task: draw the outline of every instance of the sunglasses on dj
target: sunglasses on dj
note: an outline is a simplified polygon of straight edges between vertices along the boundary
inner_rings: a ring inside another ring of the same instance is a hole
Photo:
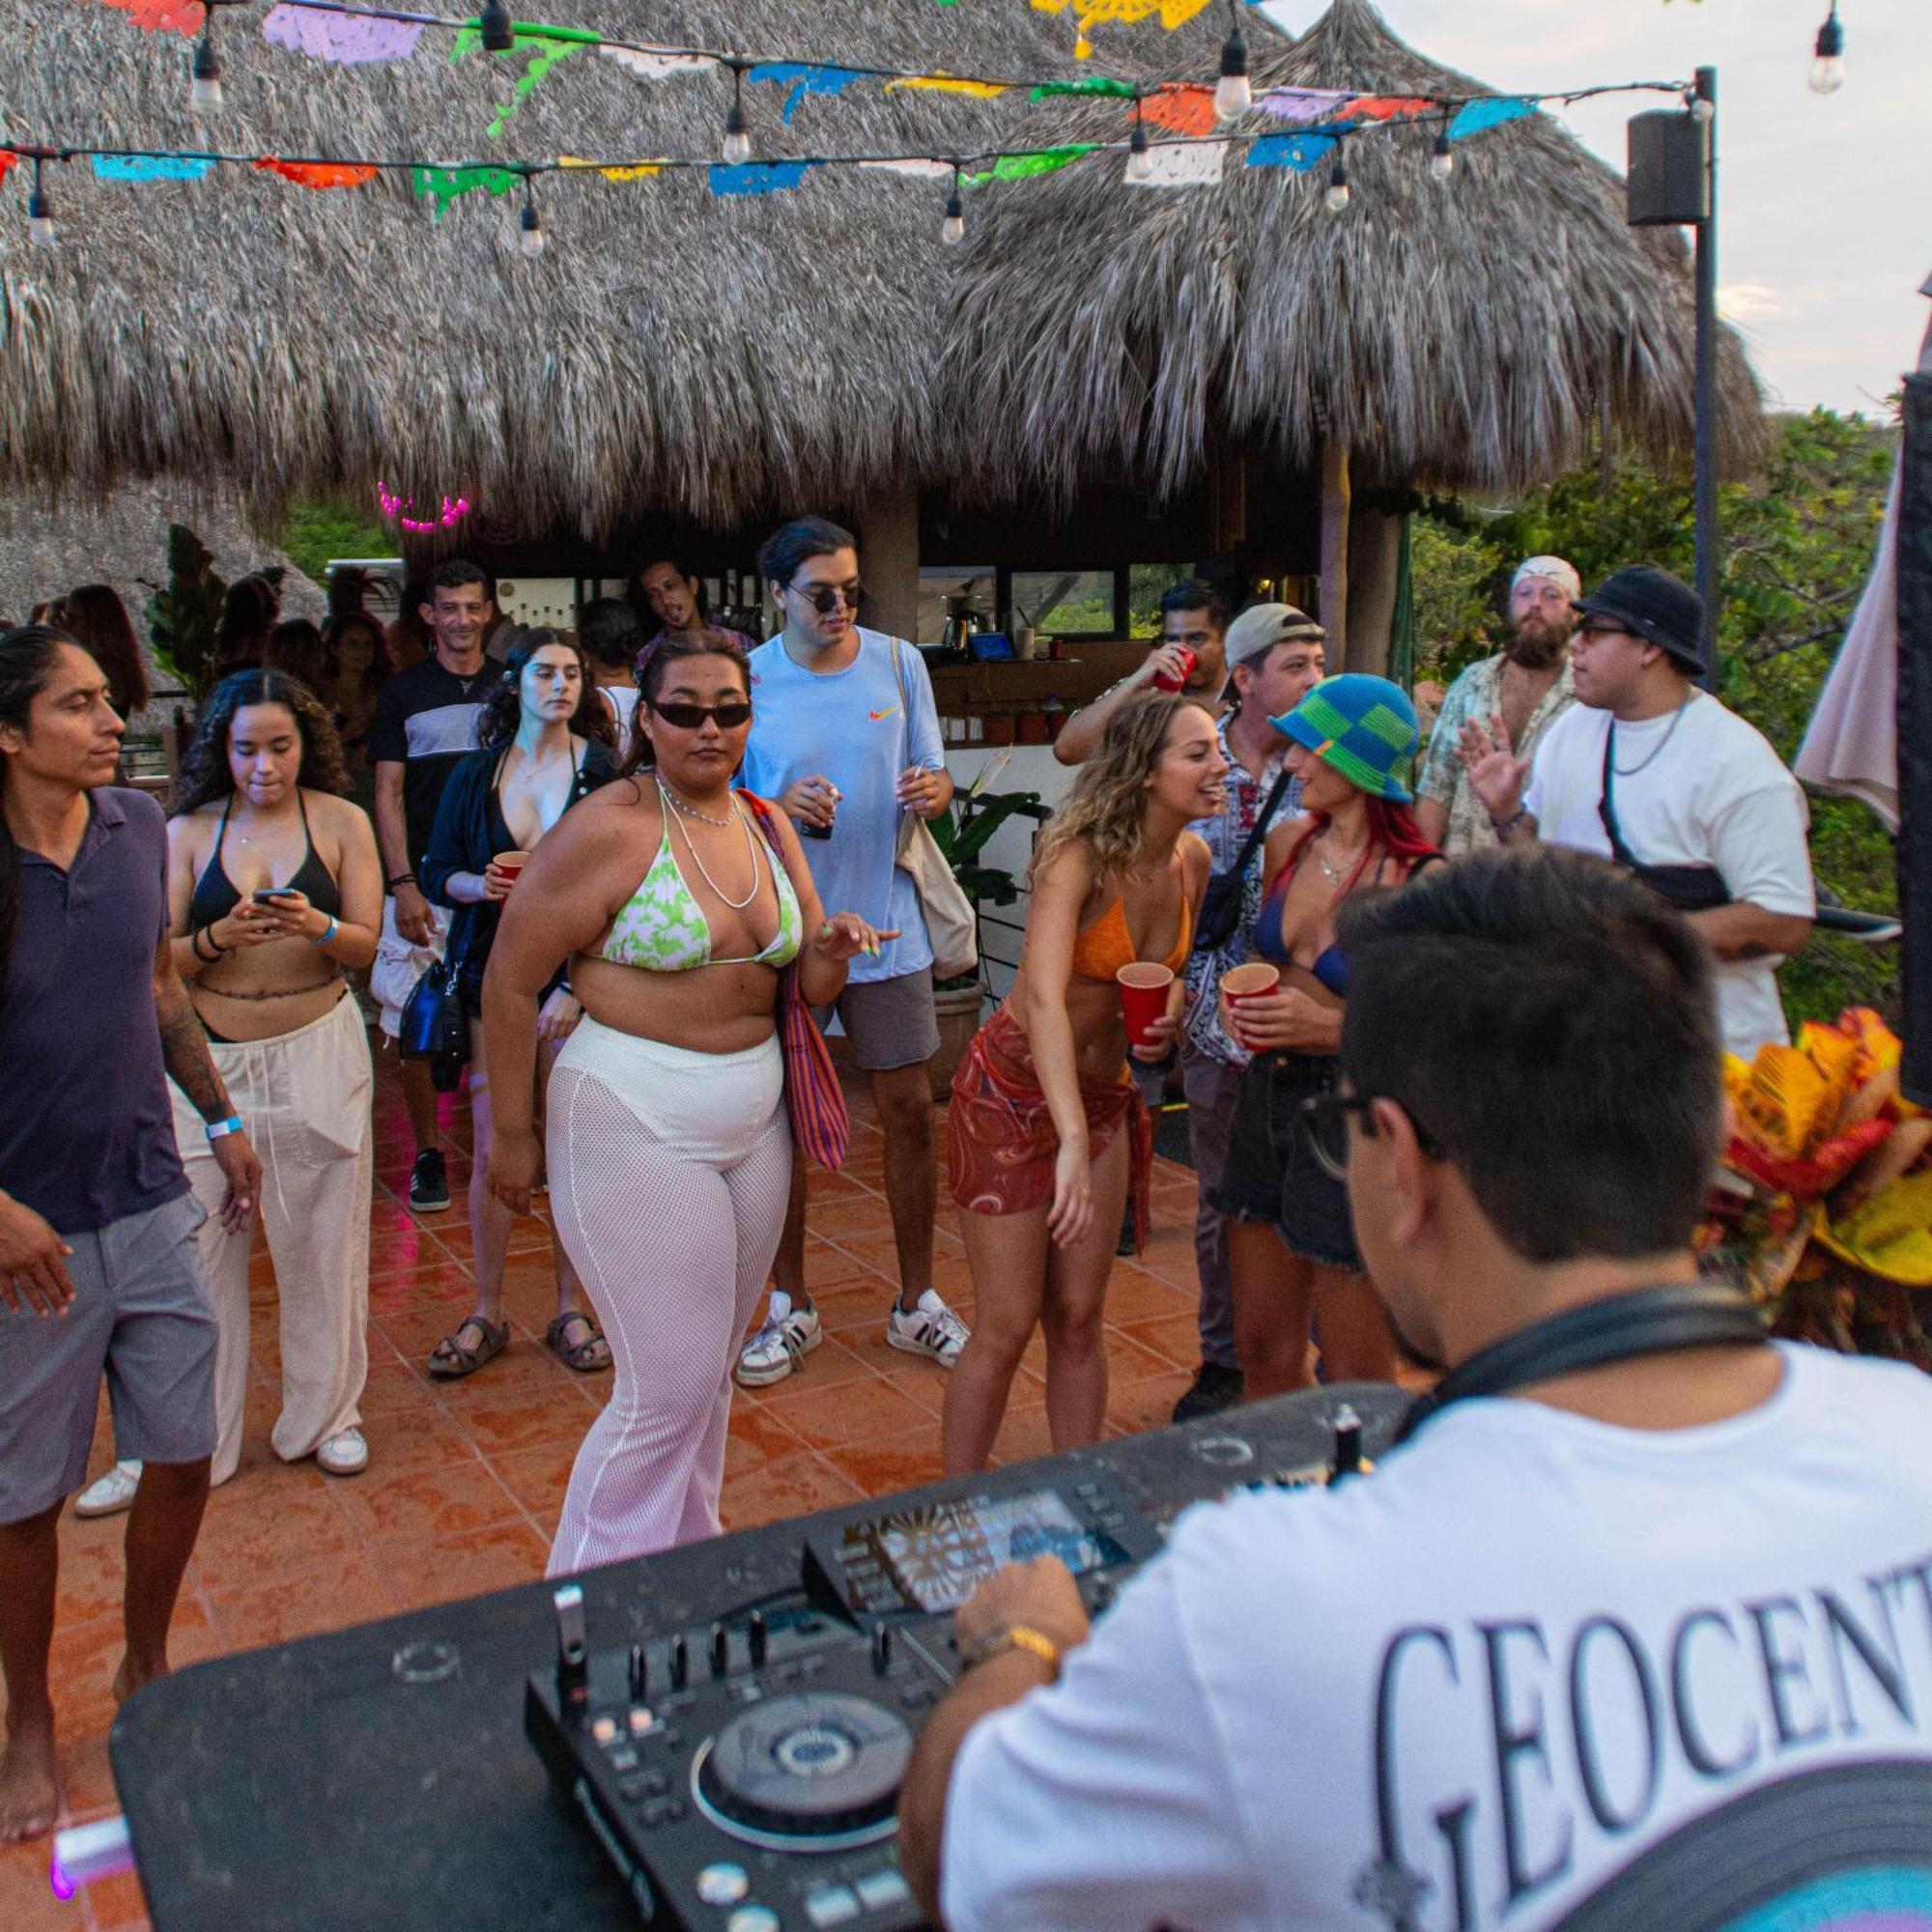
[[[787,586],[788,592],[807,602],[820,614],[828,614],[841,601],[848,610],[857,611],[864,594],[864,585],[855,580],[842,585],[804,584],[793,583]]]

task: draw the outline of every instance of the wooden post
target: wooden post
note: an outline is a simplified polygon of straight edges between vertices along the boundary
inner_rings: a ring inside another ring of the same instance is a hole
[[[1319,620],[1327,632],[1327,662],[1330,672],[1351,667],[1348,640],[1350,520],[1351,494],[1349,448],[1326,441],[1322,446],[1321,479],[1321,608]]]
[[[1402,517],[1366,509],[1356,511],[1350,519],[1348,565],[1349,600],[1348,669],[1383,676],[1389,675],[1401,554]]]
[[[920,561],[918,492],[911,485],[867,497],[857,514],[861,572],[867,592],[864,621],[869,628],[913,640],[917,619]]]

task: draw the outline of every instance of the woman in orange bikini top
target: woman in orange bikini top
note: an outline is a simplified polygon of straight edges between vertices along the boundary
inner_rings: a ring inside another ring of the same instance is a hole
[[[954,1079],[949,1124],[949,1176],[974,1281],[978,1308],[973,1335],[949,1379],[943,1418],[946,1473],[981,1469],[998,1434],[1015,1369],[1037,1327],[1045,1327],[1048,1432],[1057,1450],[1097,1441],[1104,1416],[1107,1378],[1100,1329],[1105,1290],[1129,1183],[1143,1208],[1152,1143],[1145,1104],[1125,1065],[1127,1048],[1116,971],[1134,960],[1164,962],[1175,974],[1168,1012],[1136,1058],[1159,1063],[1171,1050],[1183,993],[1181,976],[1209,870],[1209,852],[1187,823],[1219,810],[1226,766],[1209,714],[1179,696],[1151,694],[1120,708],[1034,852],[1025,951],[1009,996],[976,1037]]]

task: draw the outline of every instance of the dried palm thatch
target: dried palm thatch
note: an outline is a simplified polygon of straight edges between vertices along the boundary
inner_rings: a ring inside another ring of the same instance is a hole
[[[1693,307],[1688,252],[1676,231],[1627,227],[1621,179],[1542,115],[1458,144],[1454,180],[1438,185],[1428,170],[1434,128],[1390,128],[1345,143],[1352,204],[1338,217],[1322,207],[1329,172],[1240,167],[1234,153],[1219,189],[1122,191],[1120,160],[1086,166],[1002,196],[976,225],[974,260],[1000,268],[969,282],[955,310],[947,399],[985,426],[997,472],[1062,490],[1097,466],[1135,471],[1171,490],[1195,473],[1213,431],[1310,468],[1324,441],[1351,450],[1356,481],[1510,491],[1547,478],[1580,460],[1601,422],[1656,452],[1688,451],[1691,443]],[[1255,87],[1348,88],[1394,95],[1464,96],[1488,90],[1406,48],[1366,0],[1340,0],[1300,42],[1259,53]],[[1720,450],[1733,467],[1756,444],[1759,394],[1736,337],[1719,333]],[[1118,122],[1083,106],[1088,138],[1106,138]]]
[[[1446,216],[1409,133],[1359,142],[1360,206],[1325,226],[1309,179],[1232,166],[1220,189],[1125,193],[1117,156],[975,195],[967,246],[938,245],[943,185],[838,169],[773,197],[714,199],[692,173],[623,186],[548,177],[538,189],[550,248],[534,262],[515,252],[516,203],[471,193],[436,221],[397,175],[351,192],[310,193],[231,169],[200,182],[110,186],[74,165],[53,173],[64,245],[30,251],[18,218],[0,219],[0,481],[97,491],[130,473],[223,477],[269,507],[293,490],[386,479],[424,499],[460,487],[508,528],[574,526],[594,539],[645,509],[673,509],[723,526],[777,505],[844,501],[923,480],[1003,495],[1106,471],[1177,484],[1194,471],[1215,424],[1297,457],[1335,434],[1372,474],[1495,484],[1548,474],[1577,452],[1602,389],[1618,423],[1655,442],[1686,437],[1690,297],[1680,250],[1623,229],[1615,179],[1551,128],[1521,126],[1473,143]],[[730,97],[722,73],[647,84],[589,54],[560,64],[493,140],[485,131],[518,70],[480,56],[450,66],[429,45],[397,67],[329,68],[263,46],[243,10],[222,17],[228,151],[520,158],[710,152]],[[842,0],[835,11],[777,0],[555,0],[549,16],[645,38],[968,71],[1077,74],[1070,21],[1009,0]],[[0,138],[198,147],[210,137],[186,112],[186,41],[140,32],[94,0],[17,0],[0,48]],[[820,153],[964,153],[1123,129],[1121,108],[858,91],[803,100],[786,127],[774,89],[747,89],[761,158]],[[1380,87],[1460,83],[1401,48],[1361,0],[1343,0],[1304,51],[1249,12],[1257,78]],[[1179,32],[1099,33],[1099,59],[1116,72],[1211,74],[1223,23],[1216,10]],[[1737,422],[1754,398],[1735,351],[1726,384]]]

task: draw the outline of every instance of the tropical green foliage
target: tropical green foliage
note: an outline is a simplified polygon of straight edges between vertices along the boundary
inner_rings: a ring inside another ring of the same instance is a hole
[[[1869,570],[1897,446],[1895,428],[1821,410],[1781,418],[1758,475],[1720,490],[1720,696],[1763,730],[1786,760],[1792,759]],[[1571,559],[1588,585],[1628,561],[1656,562],[1690,580],[1695,569],[1690,468],[1665,472],[1637,458],[1617,456],[1605,470],[1593,463],[1505,510],[1456,502],[1435,503],[1416,520],[1413,548],[1418,675],[1446,682],[1468,662],[1494,649],[1511,569],[1525,555],[1549,552]],[[1812,800],[1812,858],[1818,877],[1851,906],[1879,913],[1897,910],[1892,843],[1867,810],[1847,800]],[[1817,940],[1779,976],[1791,1017],[1833,1017],[1848,1004],[1874,1004],[1896,1018],[1896,956],[1828,938]]]
[[[227,583],[214,570],[212,554],[191,528],[170,524],[168,535],[168,582],[155,587],[144,608],[151,648],[158,666],[199,700],[213,682],[215,643]]]
[[[319,584],[325,582],[327,564],[331,558],[387,557],[398,554],[398,538],[395,529],[342,500],[299,496],[292,500],[278,525],[262,532],[285,552],[299,570]]]

